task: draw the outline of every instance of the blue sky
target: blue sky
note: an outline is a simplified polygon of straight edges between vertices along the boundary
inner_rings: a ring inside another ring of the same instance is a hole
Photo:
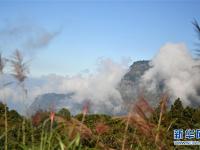
[[[56,33],[55,37],[46,46],[36,49],[30,50],[16,44],[21,39],[10,39],[6,36],[8,42],[1,42],[0,47],[6,55],[10,55],[14,48],[20,48],[28,53],[32,56],[31,69],[31,75],[36,76],[52,73],[63,75],[72,74],[76,74],[86,69],[93,70],[99,58],[110,58],[116,62],[120,62],[122,58],[130,58],[134,61],[144,59],[151,59],[157,52],[161,46],[168,42],[182,42],[186,44],[192,52],[195,47],[194,43],[197,38],[191,23],[195,17],[200,23],[200,15],[199,10],[200,6],[200,2],[194,0],[188,1],[135,1],[131,0],[127,1],[83,1],[60,1],[50,0],[40,1],[10,0],[6,1],[0,0],[0,33],[4,30],[11,24],[12,28],[16,25],[23,27],[26,25],[36,26],[52,33]],[[0,40],[4,41],[5,36],[0,36]],[[10,42],[16,43],[11,46]]]

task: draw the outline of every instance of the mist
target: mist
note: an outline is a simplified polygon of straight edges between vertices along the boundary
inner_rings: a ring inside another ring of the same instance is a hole
[[[6,97],[9,104],[19,111],[21,111],[24,104],[27,108],[34,101],[37,96],[48,93],[58,93],[63,94],[74,93],[70,102],[67,102],[65,107],[70,108],[72,112],[77,109],[76,105],[81,106],[85,101],[89,101],[91,110],[91,113],[101,113],[118,114],[128,110],[124,110],[124,105],[126,100],[122,98],[118,87],[125,74],[129,71],[129,59],[120,62],[116,62],[111,59],[102,59],[98,62],[95,70],[89,70],[86,72],[82,72],[78,74],[70,76],[66,76],[51,74],[39,77],[31,77],[26,80],[25,84],[28,91],[28,100],[22,101],[20,88],[17,88],[16,84],[6,87],[3,92]],[[200,78],[199,73],[200,73],[199,66],[199,59],[194,59],[185,44],[181,43],[168,43],[163,46],[160,49],[150,62],[150,69],[146,70],[139,80],[139,85],[132,85],[136,90],[126,87],[129,91],[124,93],[131,94],[136,101],[139,93],[132,94],[132,92],[139,91],[145,86],[147,92],[158,94],[158,89],[162,83],[162,94],[167,94],[170,98],[170,102],[173,103],[175,99],[180,98],[185,106],[189,105],[196,106],[200,104],[200,83],[198,82]],[[14,82],[16,81],[10,76],[6,80]],[[158,103],[158,100],[154,99],[150,101],[156,101],[152,104]],[[70,101],[67,98],[66,101]]]
[[[86,73],[80,73],[76,75],[70,76],[63,76],[54,74],[42,76],[38,78],[33,77],[29,78],[25,82],[25,86],[28,92],[28,100],[22,101],[22,97],[20,97],[21,93],[20,88],[15,88],[18,86],[14,84],[13,85],[4,89],[4,93],[6,93],[7,100],[8,98],[11,104],[15,104],[19,107],[16,109],[22,113],[22,109],[27,108],[34,100],[37,96],[48,93],[58,93],[63,94],[74,93],[71,99],[71,103],[83,104],[85,101],[89,101],[90,105],[90,109],[92,113],[103,113],[108,112],[113,114],[117,113],[121,111],[121,107],[123,103],[120,93],[117,89],[119,83],[124,75],[128,69],[128,61],[116,62],[110,59],[100,59],[95,69],[97,70]],[[69,101],[66,106],[63,106],[71,109],[71,111],[78,108],[74,105],[72,106]],[[10,77],[6,80],[11,80],[15,83],[14,78]],[[26,104],[26,107],[22,106]],[[19,106],[18,104],[23,104]]]
[[[161,82],[163,85],[163,93],[168,94],[170,97],[170,101],[173,103],[175,99],[180,98],[185,106],[189,105],[193,105],[200,104],[200,83],[197,81],[200,81],[200,71],[198,65],[199,65],[199,61],[198,60],[193,58],[185,44],[181,43],[176,44],[172,43],[168,43],[161,47],[160,49],[150,63],[151,68],[147,71],[145,73],[142,77],[142,79],[141,83],[147,87],[148,91],[155,92],[157,92],[157,88]]]

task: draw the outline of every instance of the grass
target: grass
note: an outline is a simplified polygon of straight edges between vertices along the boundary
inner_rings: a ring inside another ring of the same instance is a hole
[[[27,77],[28,70],[27,63],[24,62],[24,59],[20,51],[19,50],[15,50],[13,54],[11,60],[10,58],[11,65],[13,69],[12,72],[13,70],[12,74],[17,80],[18,81],[23,92],[22,100],[24,101],[27,96],[27,90],[25,88],[24,82]],[[23,138],[22,137],[22,142],[24,145],[26,140],[25,127],[25,119],[23,116],[22,128],[22,132]]]
[[[8,143],[8,135],[7,137],[8,130],[7,115],[7,107],[5,97],[4,91],[1,93],[3,93],[3,94],[2,98],[3,96],[3,101],[5,101],[4,113],[4,117],[5,131],[5,150],[6,150],[9,148],[7,147]],[[0,88],[3,88],[3,91],[4,89],[4,79],[3,78],[4,72],[4,68],[6,63],[6,59],[2,57],[2,55],[0,52],[0,74],[2,79],[3,87]]]
[[[171,135],[174,127],[177,127],[176,123],[180,122],[180,118],[172,119],[165,123],[166,117],[171,115],[169,114],[172,112],[168,112],[166,108],[167,97],[162,97],[160,104],[159,109],[152,109],[145,100],[141,98],[134,106],[133,104],[134,111],[130,111],[128,116],[117,116],[113,117],[104,115],[93,114],[89,114],[85,115],[83,114],[69,118],[66,118],[58,113],[55,112],[54,120],[51,120],[51,112],[44,112],[44,116],[41,112],[39,117],[43,117],[41,118],[39,123],[33,124],[31,119],[25,119],[26,122],[25,127],[26,138],[25,145],[22,141],[23,135],[23,131],[17,127],[9,127],[8,134],[9,140],[7,144],[8,149],[31,150],[76,150],[81,149],[87,150],[91,149],[96,150],[103,150],[107,149],[109,150],[116,149],[133,150],[137,149],[141,150],[145,149],[149,150],[160,149],[171,149],[178,148],[172,145],[173,139]],[[5,135],[5,131],[0,137],[0,144]],[[12,138],[11,134],[16,133],[16,138]],[[157,118],[152,121],[152,116],[155,113],[157,114],[153,116]],[[10,120],[10,111],[8,111],[8,120]],[[10,126],[12,122],[8,122],[8,126]],[[186,149],[190,149],[190,147],[183,147]],[[149,115],[149,111],[153,114]],[[9,146],[13,144],[13,147]],[[83,122],[83,117],[85,118]],[[2,148],[5,149],[5,146]]]

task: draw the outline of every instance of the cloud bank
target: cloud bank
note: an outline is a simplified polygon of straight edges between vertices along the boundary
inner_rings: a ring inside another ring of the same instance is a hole
[[[161,82],[164,86],[164,93],[168,93],[171,98],[172,103],[176,98],[180,97],[183,102],[184,105],[191,105],[200,104],[200,71],[198,67],[197,66],[199,65],[199,61],[192,58],[192,57],[187,48],[184,44],[176,44],[168,43],[163,46],[158,53],[152,60],[150,64],[151,68],[143,75],[142,79],[142,83],[146,86],[147,86],[149,91],[153,91],[157,92],[155,91]]]
[[[123,60],[121,63],[117,63],[109,59],[101,59],[98,64],[95,71],[92,73],[89,71],[72,76],[47,75],[39,78],[29,78],[26,82],[26,86],[28,89],[28,101],[24,102],[21,98],[18,90],[17,85],[12,85],[12,89],[10,86],[5,89],[3,93],[7,95],[10,104],[17,104],[13,107],[18,107],[19,112],[21,104],[30,105],[37,96],[47,93],[60,93],[64,94],[71,93],[75,93],[72,98],[74,104],[81,104],[88,100],[90,101],[91,107],[93,113],[106,113],[113,114],[120,113],[124,109],[123,105],[125,101],[122,98],[118,89],[119,84],[127,71],[128,71],[128,62]],[[180,43],[176,44],[169,43],[164,45],[150,62],[151,68],[147,70],[141,78],[140,82],[140,86],[143,88],[144,85],[148,92],[158,93],[157,89],[160,88],[160,84],[162,83],[162,92],[167,93],[170,97],[172,103],[176,98],[180,97],[184,105],[191,105],[196,106],[200,104],[200,71],[198,65],[200,64],[198,60],[193,59],[186,46]],[[72,109],[77,109],[73,106],[72,108],[69,101],[68,106]],[[7,80],[15,82],[11,77]]]
[[[103,113],[107,112],[108,113],[116,113],[120,112],[123,101],[117,87],[122,78],[127,71],[128,65],[124,61],[121,63],[117,63],[109,59],[101,59],[98,64],[95,72],[86,74],[85,73],[72,76],[67,76],[51,75],[43,76],[39,78],[31,78],[27,79],[26,84],[27,89],[28,87],[28,101],[25,102],[24,103],[19,95],[20,90],[15,87],[16,85],[12,88],[7,88],[5,89],[8,99],[12,99],[13,103],[23,103],[28,106],[33,102],[34,98],[40,95],[47,93],[65,93],[63,94],[72,93],[76,93],[72,96],[72,100],[77,103],[81,104],[85,102],[85,100],[89,100],[91,105],[91,111],[94,113],[100,112]]]

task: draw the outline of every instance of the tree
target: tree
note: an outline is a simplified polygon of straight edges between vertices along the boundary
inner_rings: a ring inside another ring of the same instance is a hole
[[[180,118],[182,115],[184,109],[181,101],[179,97],[177,100],[176,99],[174,103],[171,107],[171,111],[170,109],[171,115],[171,117],[174,118]]]
[[[62,108],[58,113],[59,116],[61,116],[67,120],[70,120],[71,118],[71,114],[69,110],[65,108]]]
[[[200,42],[200,27],[197,21],[195,19],[192,23],[194,27],[194,29],[197,33],[198,39]],[[198,57],[199,56],[200,58],[200,48],[199,50],[200,43],[196,43],[198,44],[198,48],[195,50]]]

